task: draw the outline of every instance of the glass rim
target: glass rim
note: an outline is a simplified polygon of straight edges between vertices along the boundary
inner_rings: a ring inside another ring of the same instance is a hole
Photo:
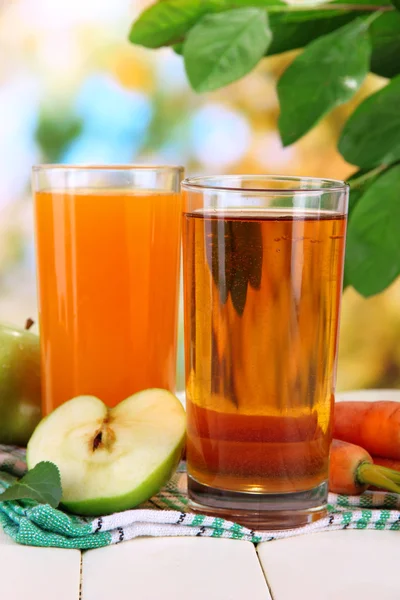
[[[32,166],[32,172],[36,172],[56,170],[63,171],[176,171],[182,173],[184,172],[185,167],[180,165],[164,165],[118,164],[112,165],[114,164],[105,165],[107,164],[82,164],[78,165],[68,164],[60,164],[45,163]]]
[[[326,178],[278,175],[244,174],[239,174],[235,175],[225,175],[199,176],[186,178],[181,182],[182,189],[194,191],[211,190],[218,192],[239,192],[243,194],[249,193],[281,195],[291,193],[311,193],[315,194],[334,192],[343,192],[348,190],[350,186],[345,181]],[[262,187],[254,187],[244,188],[233,185],[224,185],[225,182],[244,181],[248,179],[252,181],[289,182],[293,182],[293,186],[286,188]],[[314,187],[304,187],[296,186],[294,182],[318,184]]]

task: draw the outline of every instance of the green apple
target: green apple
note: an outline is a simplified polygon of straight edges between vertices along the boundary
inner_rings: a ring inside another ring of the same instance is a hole
[[[28,319],[25,331],[5,324],[0,324],[0,443],[25,446],[41,418],[41,386],[39,337],[27,329],[34,323]]]
[[[109,408],[99,399],[93,396],[79,396],[61,405],[39,424],[29,442],[27,450],[27,468],[32,468],[41,461],[50,461],[57,465],[60,471],[63,492],[62,504],[71,512],[83,515],[102,515],[133,508],[157,493],[174,471],[180,459],[185,437],[185,412],[179,400],[167,390],[150,389],[134,394],[113,408]]]

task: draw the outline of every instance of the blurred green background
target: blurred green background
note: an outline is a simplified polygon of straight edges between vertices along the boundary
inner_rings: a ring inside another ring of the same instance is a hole
[[[0,106],[1,124],[0,147],[0,320],[22,325],[28,315],[35,319],[37,314],[30,186],[31,164],[42,162],[78,163],[122,163],[131,162],[184,164],[188,174],[237,173],[259,173],[304,175],[339,178],[347,178],[355,170],[336,153],[335,144],[343,122],[362,98],[383,85],[384,80],[370,76],[353,102],[335,111],[301,141],[288,148],[282,148],[277,131],[278,104],[275,89],[276,80],[294,54],[270,58],[242,81],[216,93],[198,96],[189,89],[180,58],[168,49],[155,52],[129,45],[127,36],[131,22],[149,2],[137,0],[3,0],[0,4]],[[367,387],[398,387],[400,383],[400,281],[381,295],[365,301],[351,289],[344,294],[338,375],[338,390]],[[179,367],[179,387],[183,388],[182,317],[181,313]]]

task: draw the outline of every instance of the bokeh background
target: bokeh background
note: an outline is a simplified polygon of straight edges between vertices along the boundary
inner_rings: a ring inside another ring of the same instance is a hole
[[[278,104],[275,88],[277,78],[292,58],[294,53],[268,59],[244,80],[216,93],[199,96],[189,89],[181,59],[168,49],[155,52],[132,46],[126,41],[130,24],[149,0],[0,0],[0,320],[23,325],[27,316],[37,317],[30,173],[32,164],[40,162],[80,163],[103,163],[150,162],[185,165],[188,174],[258,172],[346,178],[354,171],[335,150],[336,141],[344,120],[360,100],[386,82],[371,75],[353,102],[335,111],[316,128],[292,147],[282,148],[277,131]],[[346,290],[343,303],[338,382],[339,389],[400,386],[400,281],[382,294],[366,301],[352,290]],[[182,318],[180,332],[179,387],[183,387]]]

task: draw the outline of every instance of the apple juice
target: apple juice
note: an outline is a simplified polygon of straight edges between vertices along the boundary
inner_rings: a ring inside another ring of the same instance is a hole
[[[282,493],[309,490],[327,480],[337,350],[338,324],[346,221],[343,216],[329,211],[292,211],[265,209],[198,211],[184,215],[187,412],[188,416],[187,459],[189,476],[200,484],[221,490],[262,493]]]
[[[175,383],[181,212],[181,194],[148,191],[90,190],[40,191],[35,194],[36,235],[42,363],[44,412],[48,413],[66,400],[82,394],[96,395],[111,407],[141,389],[156,387],[174,391]]]

